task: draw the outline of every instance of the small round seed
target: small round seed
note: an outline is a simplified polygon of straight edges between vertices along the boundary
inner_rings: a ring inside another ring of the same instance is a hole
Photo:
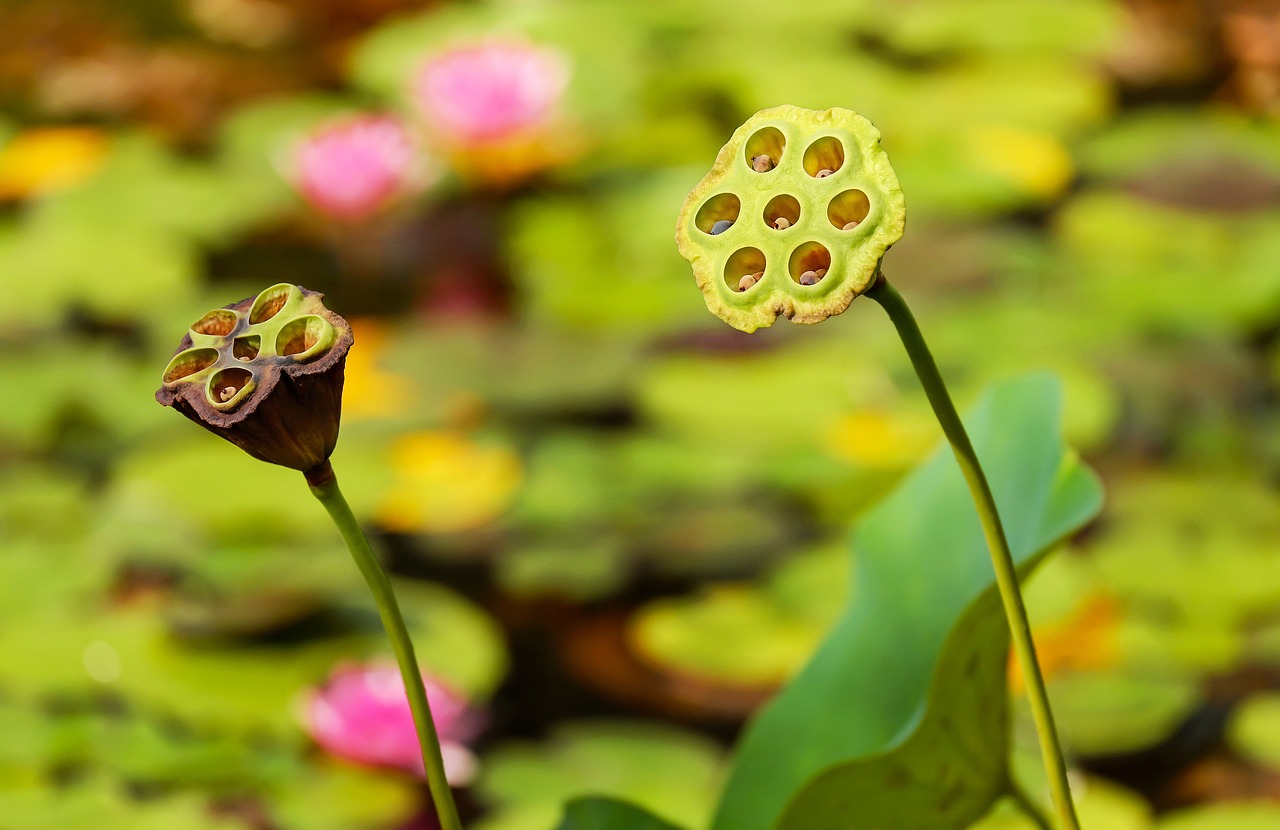
[[[732,220],[723,219],[715,222],[710,229],[710,235],[717,235],[722,233],[729,229],[734,224]]]
[[[823,168],[816,173],[816,178],[824,178],[831,175],[835,172],[831,169]]]
[[[825,268],[815,269],[814,273],[817,278],[820,279],[826,275],[828,269]]]
[[[807,270],[801,274],[799,281],[800,284],[804,286],[810,286],[816,284],[820,278],[815,271]]]
[[[791,222],[785,217],[778,217],[773,224],[774,229],[785,230],[791,226]]]
[[[850,221],[843,226],[841,230],[851,230],[856,228],[860,223],[857,221]]]
[[[771,171],[776,165],[772,157],[766,154],[760,154],[752,157],[752,166],[755,171],[761,173]]]
[[[219,392],[219,402],[225,402],[234,397],[237,391],[234,387],[229,386],[222,388]]]
[[[738,291],[741,292],[745,291],[754,286],[762,276],[762,273],[744,275],[740,280],[738,286]]]

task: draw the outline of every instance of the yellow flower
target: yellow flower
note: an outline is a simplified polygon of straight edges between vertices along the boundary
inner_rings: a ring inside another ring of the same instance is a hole
[[[1019,189],[1040,199],[1050,199],[1060,194],[1070,183],[1074,174],[1073,162],[1067,148],[1054,136],[1046,133],[998,125],[986,125],[969,130],[967,145],[975,166],[1000,177]]]
[[[0,199],[23,198],[69,187],[83,181],[99,169],[109,145],[103,131],[82,127],[34,128],[19,134],[0,151]]]
[[[370,419],[393,417],[406,411],[410,403],[408,388],[411,380],[384,370],[379,364],[386,338],[385,327],[376,322],[368,320],[355,320],[350,323],[359,346],[348,353],[343,403],[345,418]]]
[[[508,447],[480,444],[454,431],[431,431],[406,435],[397,440],[391,448],[390,459],[394,480],[378,510],[377,519],[392,531],[446,533],[472,530],[493,521],[509,507],[522,480],[522,469],[518,456]]]
[[[931,419],[867,409],[847,414],[834,424],[829,434],[828,448],[837,457],[869,468],[884,469],[904,468],[923,458],[938,438],[938,427]]]

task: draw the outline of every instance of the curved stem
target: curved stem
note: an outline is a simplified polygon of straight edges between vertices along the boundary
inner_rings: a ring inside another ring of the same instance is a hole
[[[389,637],[405,686],[422,753],[427,782],[442,830],[463,830],[446,776],[438,737],[430,709],[421,672],[418,667],[413,647],[390,582],[353,515],[339,488],[328,461],[306,474],[311,491],[326,509],[340,532],[372,593],[385,629]]]
[[[992,559],[997,583],[1012,636],[1013,647],[1022,671],[1053,799],[1064,830],[1080,830],[1069,791],[1066,767],[1031,635],[1030,627],[1017,579],[1016,569],[989,485],[971,443],[916,321],[904,298],[880,275],[876,284],[865,293],[884,308],[896,328],[938,420],[952,448],[972,495]]]

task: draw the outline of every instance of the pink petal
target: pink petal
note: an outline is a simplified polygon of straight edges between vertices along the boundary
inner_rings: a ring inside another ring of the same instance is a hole
[[[305,726],[316,743],[335,756],[359,763],[397,767],[422,773],[423,766],[412,715],[399,671],[394,665],[376,665],[338,668],[324,686],[312,692],[305,707]],[[462,742],[474,735],[478,721],[463,699],[435,680],[424,676],[424,683],[443,751],[447,775],[451,783],[465,783],[474,774],[476,762]]]
[[[515,39],[504,39],[456,47],[430,57],[422,66],[414,78],[414,90],[417,102],[431,129],[451,141],[463,145],[502,139],[537,127],[547,121],[562,98],[569,82],[569,64],[563,53]]]
[[[359,116],[354,118],[326,125],[310,135],[295,149],[292,174],[295,186],[314,208],[336,218],[352,220],[365,218],[381,210],[409,186],[415,161],[415,150],[404,127],[394,118],[383,116]]]

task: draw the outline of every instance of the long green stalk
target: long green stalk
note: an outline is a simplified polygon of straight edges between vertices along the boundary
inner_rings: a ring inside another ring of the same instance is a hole
[[[1024,676],[1025,684],[1053,800],[1064,830],[1080,830],[1070,793],[1066,767],[1040,667],[1036,657],[1030,627],[1018,582],[1016,569],[988,482],[934,360],[911,311],[903,298],[881,275],[866,295],[882,305],[895,326],[937,418],[950,444],[971,492],[991,555],[997,583],[1012,636],[1013,647]]]
[[[373,595],[403,678],[421,749],[428,786],[442,830],[463,830],[446,776],[438,737],[412,644],[390,582],[359,526],[339,488],[331,467],[326,461],[321,468],[307,473],[307,480],[312,492],[325,508],[335,523]]]

